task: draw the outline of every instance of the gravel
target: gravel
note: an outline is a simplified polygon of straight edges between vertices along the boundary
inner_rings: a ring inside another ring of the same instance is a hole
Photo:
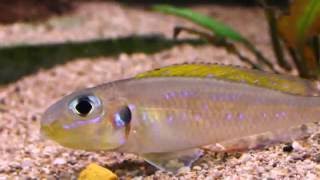
[[[140,72],[167,65],[186,62],[213,62],[245,66],[242,62],[222,49],[209,46],[199,46],[195,47],[185,44],[173,48],[149,55],[141,53],[127,54],[123,53],[113,57],[81,58],[63,64],[57,65],[50,69],[41,69],[37,72],[0,88],[0,179],[76,179],[82,169],[90,163],[94,162],[110,169],[122,179],[252,179],[318,179],[320,175],[319,155],[320,141],[320,134],[315,134],[302,142],[308,145],[293,144],[291,151],[286,152],[282,151],[285,145],[281,144],[264,149],[240,153],[217,153],[209,151],[190,168],[183,168],[175,175],[157,170],[146,163],[140,158],[131,154],[124,154],[113,152],[100,152],[96,153],[67,149],[40,137],[39,132],[40,116],[47,107],[62,96],[81,88],[93,86],[102,83],[130,77]],[[20,23],[0,26],[0,40],[2,47],[17,44],[33,44],[53,42],[80,41],[102,38],[112,38],[126,36],[132,34],[141,34],[162,33],[167,37],[171,36],[172,28],[177,24],[190,26],[190,24],[180,19],[155,13],[136,7],[130,7],[113,2],[95,2],[91,3],[81,3],[75,12],[61,17],[54,17],[43,23],[37,24],[24,24]],[[254,8],[249,10],[242,7],[225,7],[210,5],[192,7],[197,10],[215,16],[231,25],[256,42],[259,48],[263,50],[267,56],[272,57],[272,53],[267,47],[269,43],[263,19],[263,12]]]

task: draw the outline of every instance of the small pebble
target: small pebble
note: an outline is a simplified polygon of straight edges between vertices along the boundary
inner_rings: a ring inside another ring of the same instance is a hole
[[[142,176],[139,176],[132,178],[132,180],[143,180],[143,177]]]
[[[79,178],[78,180],[113,180],[117,180],[118,178],[114,173],[107,169],[96,164],[90,164],[80,173]]]
[[[31,119],[33,122],[37,121],[37,116],[33,115],[32,114]]]
[[[6,103],[5,99],[3,98],[0,99],[0,104],[5,105]]]
[[[315,155],[314,156],[312,159],[314,162],[319,163],[320,163],[320,153],[319,153]]]
[[[241,163],[244,163],[252,159],[250,155],[248,154],[244,154],[239,158],[241,159],[239,159]]]
[[[53,162],[54,165],[62,165],[66,163],[66,160],[63,158],[56,158]]]
[[[24,167],[29,167],[33,165],[33,163],[31,159],[25,159],[24,161],[23,159],[22,166],[22,167],[26,168]]]
[[[48,174],[50,173],[50,170],[49,169],[45,167],[45,168],[40,169],[45,173]]]
[[[209,168],[208,164],[204,163],[202,163],[201,166],[203,169],[208,169]]]
[[[221,177],[215,175],[212,177],[205,177],[204,180],[208,180],[221,179]]]
[[[180,174],[185,174],[189,172],[190,172],[191,168],[190,170],[190,167],[183,167],[179,169],[178,172]]]
[[[295,141],[292,143],[292,148],[297,151],[302,151],[306,149],[299,143],[300,142]]]
[[[283,149],[284,152],[292,152],[294,148],[293,147],[291,144],[288,144],[284,146]]]
[[[202,168],[199,166],[195,166],[194,165],[193,170],[200,171]]]

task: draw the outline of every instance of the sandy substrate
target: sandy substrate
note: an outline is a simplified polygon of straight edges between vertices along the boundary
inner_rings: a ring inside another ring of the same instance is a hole
[[[40,138],[39,131],[39,123],[41,114],[49,105],[63,96],[75,90],[114,80],[130,77],[140,72],[167,65],[185,62],[215,62],[229,64],[243,65],[236,57],[229,55],[222,49],[207,46],[193,47],[189,45],[182,45],[150,55],[140,53],[130,54],[121,54],[115,57],[104,57],[92,59],[78,59],[62,65],[58,65],[48,70],[43,70],[0,88],[0,180],[13,178],[20,179],[34,178],[61,179],[75,179],[81,170],[90,163],[95,162],[112,170],[122,179],[134,178],[139,179],[256,179],[264,178],[275,179],[283,178],[290,179],[316,179],[320,177],[320,138],[320,134],[316,134],[305,141],[303,146],[295,144],[292,152],[283,152],[284,145],[278,145],[267,149],[236,154],[219,154],[208,151],[191,169],[185,168],[176,175],[156,170],[135,155],[110,152],[93,153],[66,149],[51,142]],[[2,47],[14,44],[34,44],[51,42],[82,41],[92,39],[118,37],[136,34],[162,33],[170,37],[174,25],[191,25],[180,19],[150,12],[134,7],[128,7],[114,3],[88,3],[80,6],[74,13],[60,17],[54,17],[47,22],[34,25],[28,24],[16,24],[4,26],[0,26],[0,40]],[[221,7],[212,5],[204,7],[198,6],[193,9],[215,16],[233,26],[258,44],[259,48],[263,49],[266,55],[270,57],[272,53],[266,48],[269,43],[266,33],[262,12],[256,9],[246,9],[238,7]]]

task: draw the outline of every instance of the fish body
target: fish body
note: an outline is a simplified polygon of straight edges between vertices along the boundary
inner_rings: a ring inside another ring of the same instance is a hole
[[[225,141],[239,137],[248,136],[278,129],[285,129],[292,126],[297,126],[305,123],[318,121],[320,116],[320,97],[308,97],[285,94],[278,91],[231,82],[218,80],[193,78],[178,78],[158,78],[122,81],[114,84],[122,95],[128,99],[129,104],[134,120],[131,125],[131,130],[132,134],[128,137],[127,144],[120,148],[124,151],[138,153],[163,152],[177,151]],[[121,92],[121,89],[129,89],[131,91]]]
[[[133,78],[113,82],[76,92],[66,97],[49,108],[45,114],[42,123],[42,131],[45,135],[63,145],[72,148],[92,150],[109,150],[133,153],[143,156],[147,161],[156,166],[163,169],[175,170],[179,167],[190,164],[201,155],[196,149],[202,146],[213,144],[223,146],[221,150],[227,150],[255,147],[288,140],[295,137],[297,131],[288,131],[295,126],[300,134],[306,132],[305,124],[319,121],[320,113],[320,99],[316,83],[296,78],[225,66],[213,65],[176,65],[141,74]],[[249,139],[255,137],[248,145],[240,144],[245,139]],[[178,160],[172,165],[172,159]]]

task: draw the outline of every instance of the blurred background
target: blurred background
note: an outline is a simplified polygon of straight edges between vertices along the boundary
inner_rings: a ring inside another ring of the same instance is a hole
[[[154,0],[146,2],[144,1],[122,0],[114,1],[90,0],[1,0],[0,6],[0,85],[16,81],[25,75],[32,74],[42,68],[49,68],[68,61],[83,57],[117,56],[123,52],[130,53],[140,51],[148,53],[157,52],[164,48],[168,48],[179,42],[174,42],[169,39],[172,32],[173,27],[167,28],[163,27],[155,28],[149,27],[156,21],[163,21],[163,19],[157,17],[156,13],[151,13],[147,10],[151,5],[158,4],[172,4],[184,7],[195,7],[212,16],[219,18],[220,11],[224,8],[228,11],[224,14],[230,14],[228,18],[232,18],[232,12],[227,10],[234,6],[238,8],[250,9],[254,12],[259,4],[254,0],[235,0],[177,1]],[[286,7],[288,1],[284,0],[280,1],[270,0],[269,3],[279,7]],[[162,39],[162,35],[166,35],[167,39]],[[216,7],[221,7],[216,11]]]

